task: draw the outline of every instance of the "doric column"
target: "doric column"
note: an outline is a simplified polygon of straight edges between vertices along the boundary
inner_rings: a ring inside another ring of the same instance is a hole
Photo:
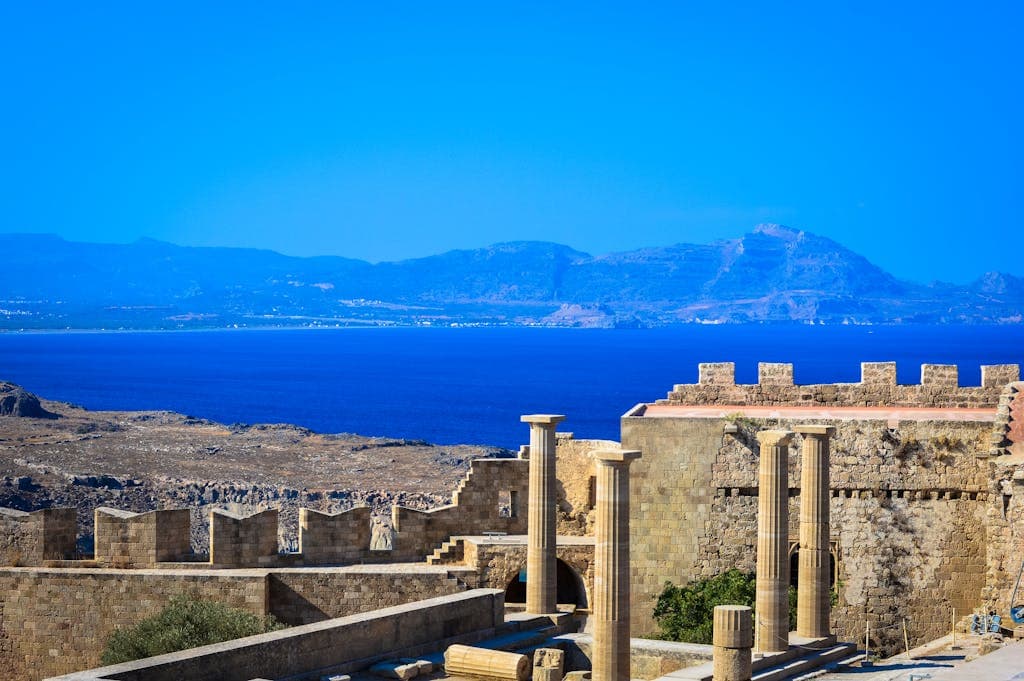
[[[714,607],[713,624],[713,681],[750,681],[752,677],[752,661],[751,648],[753,644],[752,617],[751,607],[735,605],[723,605]]]
[[[527,579],[527,594],[526,609],[528,613],[543,614],[556,612],[557,583],[556,578],[556,489],[556,448],[555,431],[557,424],[565,419],[564,415],[536,414],[521,416],[521,422],[530,423],[528,526]]]
[[[771,430],[756,433],[760,446],[757,564],[756,575],[756,607],[755,648],[761,652],[780,652],[788,649],[789,624],[788,591],[789,583],[788,526],[788,446],[793,435],[791,431]]]
[[[803,435],[801,460],[800,535],[798,586],[797,635],[810,638],[821,638],[829,635],[830,623],[830,557],[829,553],[830,529],[830,439],[836,433],[833,427],[822,425],[800,425],[794,429]]]
[[[597,450],[591,453],[596,463],[596,501],[593,632],[594,640],[592,656],[592,681],[630,681],[630,577],[629,498],[629,465],[642,454],[638,450]]]

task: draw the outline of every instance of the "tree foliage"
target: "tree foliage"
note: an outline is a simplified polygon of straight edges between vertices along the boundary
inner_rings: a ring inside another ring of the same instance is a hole
[[[193,599],[186,596],[175,596],[161,612],[130,627],[115,630],[109,638],[101,657],[102,664],[115,664],[215,643],[283,628],[273,617],[263,618],[246,611],[229,607],[220,603]]]
[[[732,569],[713,577],[693,581],[684,587],[667,582],[655,605],[654,616],[659,628],[658,637],[665,640],[705,644],[712,643],[714,607],[718,605],[743,605],[753,607],[755,603],[755,574]],[[789,592],[790,610],[790,629],[795,628],[796,604],[796,590],[791,587]]]

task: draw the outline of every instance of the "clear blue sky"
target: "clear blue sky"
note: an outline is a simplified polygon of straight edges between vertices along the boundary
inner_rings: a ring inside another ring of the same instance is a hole
[[[69,239],[126,242],[145,236],[191,245],[254,246],[296,255],[337,254],[374,260],[395,259],[518,239],[552,240],[594,253],[736,236],[767,220],[833,237],[903,278],[967,281],[990,269],[1024,275],[1024,225],[1021,218],[1024,99],[1024,4],[1007,2],[829,2],[802,3],[499,3],[483,2],[163,3],[86,3],[6,2],[0,10],[0,150],[1,232],[55,232]]]

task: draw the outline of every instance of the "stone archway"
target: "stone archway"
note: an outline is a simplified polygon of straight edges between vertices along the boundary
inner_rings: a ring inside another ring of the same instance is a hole
[[[588,607],[588,600],[587,591],[584,580],[578,572],[566,562],[559,558],[556,565],[556,577],[557,593],[556,602],[560,604],[573,604],[582,609]],[[526,571],[524,565],[509,580],[505,589],[505,602],[514,604],[525,603],[526,599]]]

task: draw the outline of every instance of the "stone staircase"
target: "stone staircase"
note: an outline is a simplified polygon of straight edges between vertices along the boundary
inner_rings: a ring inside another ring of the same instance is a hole
[[[851,665],[863,659],[863,655],[853,643],[834,643],[817,650],[797,645],[793,646],[786,652],[753,660],[753,672],[752,681],[778,681],[804,679],[810,679],[829,671]],[[712,681],[713,664],[710,662],[699,665],[680,669],[660,677],[657,681]]]
[[[426,562],[430,565],[440,565],[458,563],[463,562],[465,547],[463,538],[453,537],[446,541],[429,556],[427,557]]]

